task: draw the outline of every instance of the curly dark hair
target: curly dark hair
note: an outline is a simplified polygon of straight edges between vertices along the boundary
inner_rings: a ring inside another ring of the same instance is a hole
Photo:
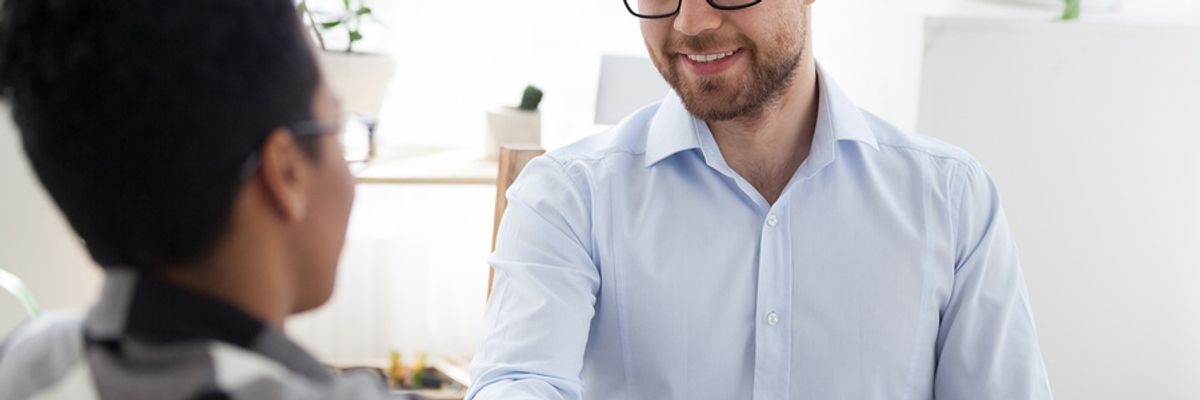
[[[321,77],[307,35],[290,0],[0,0],[0,95],[10,103],[26,155],[43,184],[99,265],[150,269],[192,263],[208,255],[228,229],[233,202],[243,183],[238,171],[243,161],[257,150],[271,129],[312,118],[312,99]]]

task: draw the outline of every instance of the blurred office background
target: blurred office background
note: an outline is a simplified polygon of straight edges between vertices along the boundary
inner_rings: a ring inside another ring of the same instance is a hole
[[[1192,0],[1083,0],[1084,12],[1079,21],[1057,22],[1062,6],[1053,0],[819,0],[814,7],[814,46],[819,62],[861,106],[905,128],[961,145],[980,159],[996,179],[1018,244],[1054,392],[1061,399],[1200,399],[1200,243],[1200,4]],[[619,93],[645,77],[632,74],[601,79],[605,56],[645,57],[637,22],[617,0],[471,0],[466,2],[366,0],[379,23],[365,24],[359,50],[391,55],[395,67],[379,115],[383,149],[483,149],[486,111],[517,103],[526,84],[536,84],[547,93],[541,108],[543,146],[551,150],[600,130],[596,115],[613,107],[599,93]],[[359,186],[336,293],[327,307],[292,320],[288,330],[324,359],[348,362],[386,357],[386,351],[470,358],[484,304],[495,188],[487,183],[449,184],[415,181],[401,184],[365,183]],[[24,278],[44,308],[82,310],[97,294],[100,276],[28,168],[6,110],[0,124],[0,267]],[[0,296],[0,335],[20,318],[17,304]]]

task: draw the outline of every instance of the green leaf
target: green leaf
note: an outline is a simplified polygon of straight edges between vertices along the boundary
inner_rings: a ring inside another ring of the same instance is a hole
[[[37,304],[32,295],[19,278],[12,274],[0,269],[0,289],[3,289],[16,297],[21,303],[30,317],[36,316],[39,312]]]
[[[1063,14],[1061,18],[1062,20],[1066,21],[1078,19],[1080,15],[1080,11],[1081,0],[1065,0],[1066,6]]]
[[[360,16],[372,14],[373,10],[369,7],[364,6],[360,8],[356,11],[356,15]]]
[[[351,9],[350,0],[343,0],[344,7],[346,10],[350,10]]]
[[[351,42],[357,41],[362,39],[364,37],[357,31],[349,31],[349,38]]]
[[[337,21],[324,22],[320,23],[321,27],[325,29],[330,29],[338,26],[342,24],[343,20],[335,20]]]

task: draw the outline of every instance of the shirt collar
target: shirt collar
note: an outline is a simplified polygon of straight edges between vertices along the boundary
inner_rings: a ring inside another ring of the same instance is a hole
[[[698,127],[704,123],[690,114],[686,109],[680,97],[672,90],[662,102],[649,124],[645,158],[645,165],[650,166],[677,153],[692,149],[700,148],[699,131]]]
[[[108,345],[119,349],[123,341],[130,339],[146,343],[163,345],[200,340],[219,341],[237,346],[276,361],[293,371],[321,381],[332,379],[332,375],[317,361],[283,334],[240,309],[214,298],[129,269],[112,267],[106,269],[105,280],[100,298],[88,313],[85,322],[85,333],[89,341]]]
[[[812,147],[815,156],[833,158],[833,145],[844,140],[861,142],[877,150],[879,145],[862,112],[848,97],[818,63],[817,68],[819,93],[818,116]],[[704,122],[691,115],[686,109],[678,95],[672,90],[662,102],[649,124],[645,158],[645,165],[650,166],[675,154],[688,150],[702,148],[700,134],[708,131]]]

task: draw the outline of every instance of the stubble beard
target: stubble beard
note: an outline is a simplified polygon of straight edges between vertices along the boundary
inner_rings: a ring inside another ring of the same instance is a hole
[[[734,42],[741,44],[742,61],[750,61],[750,73],[736,76],[700,77],[686,77],[682,70],[684,61],[677,55],[677,51],[685,50],[702,54],[705,50],[714,50],[719,41],[713,35],[703,35],[683,38],[668,46],[652,58],[656,67],[668,83],[681,98],[686,109],[694,116],[705,121],[723,121],[758,118],[772,104],[779,100],[791,85],[798,66],[807,50],[805,38],[796,38],[785,33],[777,36],[771,43],[778,45],[772,49],[764,49],[750,44],[750,40],[742,35]]]

